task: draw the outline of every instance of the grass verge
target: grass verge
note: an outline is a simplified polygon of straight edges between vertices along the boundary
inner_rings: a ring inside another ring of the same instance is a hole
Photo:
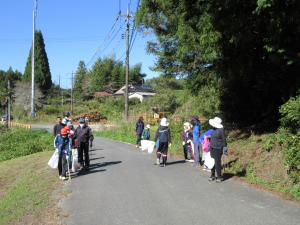
[[[47,131],[43,130],[30,130],[17,128],[13,128],[2,132],[0,132],[0,162],[3,161],[8,160],[22,156],[29,155],[37,152],[46,151],[52,150],[53,142],[53,138]]]
[[[0,162],[0,211],[0,225],[15,224],[48,224],[47,218],[52,224],[60,224],[58,216],[53,216],[49,219],[49,211],[53,212],[54,200],[51,195],[55,189],[60,189],[61,185],[56,175],[56,170],[52,170],[47,166],[47,162],[53,152],[41,152],[28,156],[20,157],[16,159]]]

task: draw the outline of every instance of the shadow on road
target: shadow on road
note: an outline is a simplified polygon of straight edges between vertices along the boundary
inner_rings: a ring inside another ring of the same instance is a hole
[[[168,167],[170,165],[179,164],[186,163],[185,160],[177,160],[179,161],[175,161],[167,162]]]
[[[77,177],[91,174],[99,172],[104,172],[107,170],[105,169],[101,169],[102,167],[118,164],[123,162],[121,161],[112,161],[110,162],[105,162],[92,164],[90,165],[89,170],[82,170],[80,171],[76,174],[72,174],[71,177],[72,179],[77,178]],[[103,156],[102,158],[104,158]]]
[[[101,151],[105,150],[100,148],[98,149],[92,149],[88,150],[91,152],[96,151]]]
[[[106,158],[104,157],[98,157],[94,158],[91,158],[90,161],[94,161],[94,160]]]

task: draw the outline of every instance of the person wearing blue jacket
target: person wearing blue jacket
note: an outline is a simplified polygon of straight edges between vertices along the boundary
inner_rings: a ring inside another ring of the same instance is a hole
[[[58,166],[59,178],[62,180],[66,180],[66,172],[68,171],[68,167],[67,158],[69,154],[70,150],[70,143],[68,135],[69,131],[69,129],[67,126],[62,129],[61,130],[60,134],[58,134],[55,138],[55,142],[54,140],[55,146],[58,150],[59,156]]]
[[[201,127],[199,119],[197,116],[193,116],[191,120],[193,136],[194,152],[194,157],[195,165],[198,166],[200,165],[200,159],[199,144],[199,140]]]

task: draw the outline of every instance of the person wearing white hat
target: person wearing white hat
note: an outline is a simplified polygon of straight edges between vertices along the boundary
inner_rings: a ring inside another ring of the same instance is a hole
[[[156,164],[159,165],[160,165],[160,159],[162,156],[162,166],[165,167],[166,165],[167,160],[168,146],[171,145],[171,135],[169,125],[166,118],[162,118],[160,124],[159,128],[157,130],[155,138],[155,142],[157,142],[158,139],[159,141],[159,146],[157,152],[157,157]]]
[[[194,159],[191,143],[192,145],[193,135],[191,129],[191,124],[189,122],[185,122],[183,126],[183,130],[184,129],[182,133],[182,141],[184,157],[186,161],[189,161],[194,162],[193,157]]]
[[[209,124],[213,127],[214,131],[214,132],[211,136],[210,148],[209,146],[211,157],[215,159],[215,164],[213,168],[211,170],[211,175],[209,179],[209,181],[211,181],[215,180],[218,182],[222,182],[223,180],[221,174],[221,159],[223,152],[223,148],[228,146],[227,145],[221,118],[220,120],[219,116],[209,120]],[[216,178],[215,173],[217,173],[217,177]]]

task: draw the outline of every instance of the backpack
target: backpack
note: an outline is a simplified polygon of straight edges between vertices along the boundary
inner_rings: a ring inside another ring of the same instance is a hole
[[[202,149],[204,152],[208,152],[209,150],[210,141],[209,137],[205,136],[207,137],[204,137],[204,140],[202,145]]]
[[[149,140],[150,138],[150,133],[148,129],[144,129],[142,135],[142,140]]]
[[[158,131],[159,133],[158,137],[159,141],[163,143],[168,142],[168,138],[169,130],[168,128],[166,129],[160,130]]]

